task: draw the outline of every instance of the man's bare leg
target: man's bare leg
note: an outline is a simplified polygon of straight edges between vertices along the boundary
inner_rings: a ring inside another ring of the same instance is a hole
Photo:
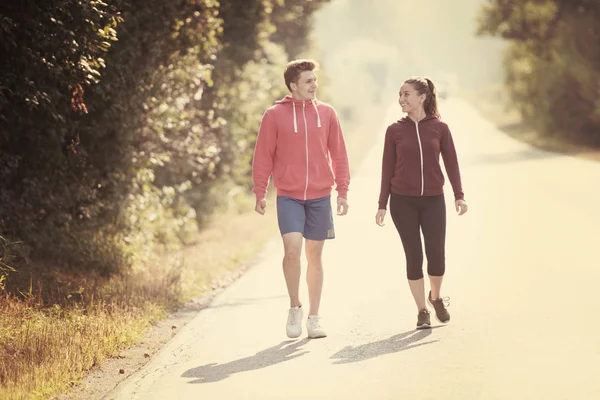
[[[284,247],[283,270],[289,296],[290,300],[290,307],[295,307],[302,306],[299,297],[299,288],[301,272],[301,256],[303,236],[301,232],[290,232],[292,233],[287,233],[282,236]]]
[[[305,251],[308,262],[307,274],[307,278],[310,306],[309,315],[318,315],[319,311],[324,276],[322,258],[323,247],[325,241],[316,241],[307,239]]]

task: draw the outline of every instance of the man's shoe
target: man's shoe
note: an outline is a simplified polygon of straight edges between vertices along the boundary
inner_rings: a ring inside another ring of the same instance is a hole
[[[418,314],[417,329],[427,329],[431,328],[430,314],[428,310],[426,309],[421,309]]]
[[[312,315],[308,317],[307,324],[308,337],[311,338],[323,338],[327,336],[323,328],[321,327],[320,322],[320,317]]]
[[[290,338],[295,338],[299,337],[302,333],[302,324],[301,324],[303,317],[303,310],[301,306],[293,307],[289,310],[287,322],[286,327],[287,336]]]
[[[428,300],[429,304],[433,307],[435,311],[436,319],[442,323],[447,323],[450,319],[450,315],[446,308],[449,306],[449,298],[439,298],[435,300],[431,298],[431,290],[428,296]]]

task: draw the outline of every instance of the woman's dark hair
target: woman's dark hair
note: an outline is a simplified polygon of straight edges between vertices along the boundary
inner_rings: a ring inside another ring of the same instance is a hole
[[[436,89],[434,84],[430,79],[423,77],[412,77],[405,81],[405,83],[411,84],[420,95],[425,93],[426,97],[424,104],[424,108],[426,115],[430,115],[440,119],[440,114],[437,105]]]

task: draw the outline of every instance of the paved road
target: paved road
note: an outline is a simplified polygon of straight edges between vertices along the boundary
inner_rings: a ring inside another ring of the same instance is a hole
[[[282,253],[278,238],[267,246],[260,263],[213,301],[213,305],[199,313],[146,367],[111,393],[108,398],[128,399],[487,399],[600,399],[600,299],[597,288],[600,277],[600,188],[600,163],[538,151],[505,136],[462,101],[449,98],[441,107],[445,121],[450,124],[459,153],[469,213],[461,217],[448,213],[447,275],[442,295],[450,296],[452,321],[444,327],[436,321],[432,330],[415,331],[416,311],[405,279],[403,250],[390,218],[382,229],[374,224],[379,184],[381,145],[376,145],[351,183],[350,215],[336,220],[338,238],[326,246],[326,276],[322,313],[329,338],[288,340],[284,333],[288,305],[280,263]],[[399,110],[394,107],[385,122],[393,121]],[[449,210],[452,205],[450,190],[446,191]],[[365,135],[383,135],[383,128]]]

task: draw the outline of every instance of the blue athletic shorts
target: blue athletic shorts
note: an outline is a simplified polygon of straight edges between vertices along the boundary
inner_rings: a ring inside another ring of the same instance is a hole
[[[277,196],[277,212],[279,228],[282,235],[292,232],[298,232],[303,233],[304,238],[317,241],[335,238],[331,201],[331,196],[308,200],[301,200],[285,196]]]

